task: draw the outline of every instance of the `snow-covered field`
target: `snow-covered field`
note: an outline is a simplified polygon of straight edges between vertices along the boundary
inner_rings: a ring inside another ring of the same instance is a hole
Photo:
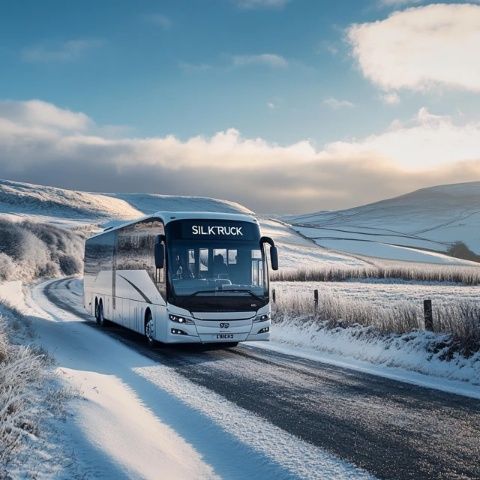
[[[365,301],[372,305],[388,308],[399,302],[406,302],[419,307],[423,306],[423,300],[428,299],[432,300],[434,308],[449,305],[463,301],[470,301],[480,304],[480,287],[472,287],[454,284],[435,283],[368,281],[350,281],[348,282],[276,282],[271,285],[276,291],[277,298],[294,295],[301,295],[313,303],[313,290],[318,289],[321,294],[325,294],[344,299]]]

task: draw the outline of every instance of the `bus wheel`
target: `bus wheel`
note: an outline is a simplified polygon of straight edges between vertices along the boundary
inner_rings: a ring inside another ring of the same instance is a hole
[[[150,311],[149,310],[146,314],[145,319],[145,326],[144,330],[147,341],[149,347],[153,347],[155,344],[155,337],[154,339],[155,331],[155,325]]]
[[[106,321],[104,317],[103,304],[101,301],[97,304],[96,311],[96,316],[95,314],[97,324],[102,327],[104,327],[106,323]]]

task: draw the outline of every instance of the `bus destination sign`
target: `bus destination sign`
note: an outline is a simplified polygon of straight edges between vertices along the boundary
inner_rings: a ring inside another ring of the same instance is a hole
[[[258,225],[254,223],[238,221],[214,220],[210,221],[206,220],[179,220],[171,231],[177,239],[194,239],[203,240],[224,239],[242,241],[254,241],[259,240],[260,234]]]

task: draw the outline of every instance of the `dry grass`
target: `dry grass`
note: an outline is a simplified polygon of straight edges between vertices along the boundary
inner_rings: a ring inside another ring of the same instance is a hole
[[[308,269],[286,270],[273,272],[272,281],[317,281],[321,282],[332,281],[344,281],[356,279],[392,279],[410,281],[449,282],[473,286],[480,285],[480,267],[471,266],[442,265],[410,263],[405,262],[396,264],[374,265],[364,267],[336,266],[327,266]]]
[[[38,392],[44,384],[47,377],[46,373],[47,357],[26,346],[11,344],[7,331],[11,321],[0,315],[0,477],[6,472],[1,469],[6,469],[11,458],[22,446],[26,438],[36,434],[41,408],[38,404]],[[12,318],[17,315],[3,309],[7,313],[11,313]]]
[[[350,327],[357,326],[373,327],[378,334],[385,334],[396,333],[401,334],[424,329],[423,311],[421,307],[404,302],[393,303],[388,308],[375,305],[365,301],[346,299],[327,293],[320,292],[318,305],[316,309],[310,295],[304,294],[292,293],[278,297],[273,309],[273,320],[280,322],[287,318],[300,319],[304,322],[313,322],[324,328]],[[434,331],[451,335],[451,343],[455,350],[467,356],[480,349],[480,307],[469,302],[460,302],[455,304],[434,309]]]

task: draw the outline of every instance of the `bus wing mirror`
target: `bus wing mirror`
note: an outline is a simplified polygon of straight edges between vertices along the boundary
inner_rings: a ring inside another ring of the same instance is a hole
[[[157,269],[161,269],[164,268],[165,258],[165,250],[164,245],[161,241],[157,241],[155,244],[155,265]]]
[[[270,257],[272,270],[278,270],[278,251],[273,240],[269,237],[261,237],[260,242],[262,246],[265,242],[266,243],[270,245]]]
[[[276,269],[277,271],[279,266],[278,263],[278,250],[276,246],[271,246],[270,249],[270,257],[272,270],[276,271]]]

